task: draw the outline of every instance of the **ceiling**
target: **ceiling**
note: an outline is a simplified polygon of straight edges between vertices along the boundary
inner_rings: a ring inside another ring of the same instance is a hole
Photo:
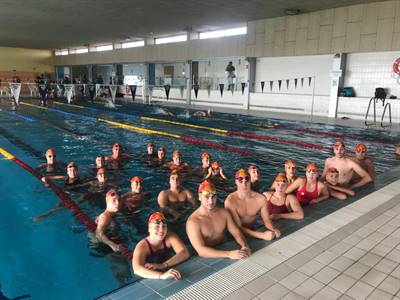
[[[80,46],[105,42],[121,41],[128,38],[135,39],[184,32],[185,28],[191,27],[195,31],[203,31],[243,25],[247,21],[281,16],[285,15],[285,9],[291,8],[300,9],[302,13],[330,8],[370,2],[378,2],[375,0],[209,0],[102,0],[0,0],[0,46],[51,49]]]

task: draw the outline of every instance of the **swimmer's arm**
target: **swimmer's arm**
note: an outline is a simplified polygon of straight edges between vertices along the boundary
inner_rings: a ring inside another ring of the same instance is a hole
[[[211,167],[209,167],[208,172],[208,173],[204,178],[203,180],[205,180],[209,178],[210,178],[211,174]]]
[[[187,197],[188,201],[192,203],[193,207],[196,208],[198,207],[198,204],[192,192],[188,190],[187,191]]]
[[[326,185],[321,182],[318,182],[319,186],[319,187],[321,190],[318,197],[317,198],[310,201],[311,204],[314,204],[327,199],[329,198],[329,191]]]
[[[229,211],[225,210],[226,216],[227,228],[228,230],[235,240],[241,247],[243,250],[243,248],[250,249],[248,245],[245,237],[240,229],[234,221]]]
[[[100,215],[98,218],[98,222],[95,234],[96,234],[97,239],[111,247],[114,252],[117,252],[119,247],[119,245],[110,240],[105,233],[105,231],[109,225],[110,221],[109,218],[103,215]]]
[[[132,263],[132,267],[134,271],[135,274],[144,278],[155,279],[160,279],[160,276],[164,273],[155,270],[151,270],[146,268],[145,266],[146,262],[145,263],[146,255],[147,255],[145,246],[143,242],[141,242],[143,241],[139,242],[134,251],[133,256]]]
[[[302,184],[303,180],[302,178],[296,178],[294,182],[290,184],[286,190],[286,194],[290,194],[300,188]]]
[[[186,222],[186,231],[190,242],[200,257],[213,258],[229,258],[229,251],[220,250],[210,247],[206,246],[203,236],[202,236],[200,227],[198,223],[190,219]]]
[[[222,167],[220,169],[220,174],[223,179],[227,180],[227,178],[224,173]]]
[[[170,258],[163,263],[165,267],[166,268],[167,268],[180,263],[184,261],[190,257],[190,254],[187,248],[182,241],[176,234],[172,233],[168,235],[167,243],[168,241],[171,245],[175,253],[175,255]]]
[[[355,192],[349,188],[339,186],[335,185],[332,185],[328,183],[324,183],[331,189],[339,192],[342,192],[348,195],[353,196],[355,195]]]
[[[285,219],[300,220],[304,218],[304,212],[296,197],[293,195],[288,195],[289,205],[292,212],[288,213],[278,214],[278,218]]]
[[[43,179],[40,179],[44,182],[47,182],[47,180],[64,180],[68,179],[68,176],[60,175],[55,175],[51,176],[46,176],[41,178]]]
[[[367,164],[367,170],[366,170],[369,175],[371,176],[372,180],[375,180],[376,173],[375,172],[375,168],[373,163],[372,160],[368,159]]]
[[[372,179],[370,175],[361,167],[356,163],[352,161],[352,165],[354,172],[356,172],[361,178],[361,180],[355,183],[348,188],[353,189],[354,189],[362,186],[372,181]]]
[[[261,207],[260,215],[266,228],[274,233],[278,237],[280,236],[280,232],[279,229],[275,228],[270,217],[269,211],[268,211],[266,203],[267,201],[264,195],[263,196],[263,204]]]

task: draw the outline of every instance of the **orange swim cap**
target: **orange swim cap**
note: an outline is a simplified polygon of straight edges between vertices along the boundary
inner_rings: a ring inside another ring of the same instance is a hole
[[[357,144],[355,148],[355,151],[358,152],[367,152],[367,148],[365,144]]]
[[[142,183],[142,179],[138,176],[133,176],[135,177],[132,177],[130,181],[132,182],[130,183],[134,182],[137,182]]]
[[[327,171],[328,174],[333,173],[339,173],[339,172],[336,168],[332,167],[330,168],[328,168]]]
[[[306,170],[309,171],[318,171],[318,167],[316,163],[310,163],[306,166]]]
[[[151,215],[150,216],[148,222],[149,223],[155,222],[158,221],[166,221],[166,219],[163,213],[159,212],[156,212]]]
[[[47,149],[46,154],[46,155],[49,154],[53,154],[54,156],[55,152],[54,149],[51,148]]]
[[[202,153],[201,154],[201,158],[202,160],[205,156],[206,157],[210,158],[210,156],[208,152],[204,152]]]
[[[345,147],[345,145],[343,141],[336,141],[333,146],[333,147],[337,147],[341,146]]]
[[[287,182],[287,178],[285,173],[281,172],[277,174],[275,178],[275,181]]]
[[[215,168],[220,168],[221,166],[219,162],[216,161],[212,163],[211,166],[211,167],[217,169]]]
[[[242,168],[240,169],[235,173],[235,177],[244,177],[249,176],[249,175],[248,171]]]
[[[201,194],[204,192],[214,193],[216,192],[216,188],[215,187],[212,183],[207,180],[205,180],[200,184],[198,189],[198,193]]]
[[[113,146],[113,148],[116,147],[122,148],[122,146],[118,143],[114,143]]]
[[[286,160],[285,162],[285,166],[289,166],[296,167],[296,165],[295,161],[291,160]]]
[[[150,142],[151,143],[147,143],[148,148],[150,146],[154,146],[154,144]]]
[[[174,151],[173,149],[172,156],[172,157],[179,156],[181,156],[180,151],[176,149]]]
[[[115,194],[119,195],[119,193],[117,189],[113,188],[112,188],[107,192],[106,197],[106,199],[110,197],[115,196]]]

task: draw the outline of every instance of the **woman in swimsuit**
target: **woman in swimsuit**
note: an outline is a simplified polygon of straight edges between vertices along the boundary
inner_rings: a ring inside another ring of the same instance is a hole
[[[303,210],[297,199],[294,195],[287,195],[286,190],[288,186],[288,182],[285,173],[278,173],[273,184],[274,190],[276,191],[272,191],[263,193],[267,200],[267,209],[270,215],[270,218],[274,220],[281,219],[294,219],[299,220],[304,218]]]
[[[306,206],[309,204],[314,204],[329,198],[329,193],[328,189],[326,185],[320,181],[318,181],[318,166],[314,163],[309,163],[306,168],[306,178],[302,177],[298,178],[287,188],[286,193],[289,194],[296,191],[296,197],[302,206]]]
[[[180,263],[189,258],[190,254],[188,250],[184,244],[176,234],[167,232],[167,223],[166,219],[162,213],[156,212],[151,215],[148,222],[149,235],[138,243],[136,246],[133,254],[132,265],[135,274],[145,278],[156,279],[173,279],[177,280],[181,278],[181,275],[179,271],[170,267]],[[175,253],[172,257],[169,254],[171,248]]]

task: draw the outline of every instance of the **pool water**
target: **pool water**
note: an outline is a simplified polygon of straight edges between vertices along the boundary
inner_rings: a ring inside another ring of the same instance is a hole
[[[144,190],[151,192],[151,198],[139,212],[127,218],[119,217],[121,224],[121,234],[128,242],[129,249],[133,249],[136,243],[146,235],[146,219],[158,206],[156,200],[158,192],[169,187],[166,170],[151,167],[139,158],[145,153],[147,142],[155,142],[155,147],[166,146],[168,161],[173,149],[180,149],[183,160],[193,167],[200,165],[200,154],[206,150],[212,155],[212,159],[220,162],[232,186],[234,172],[241,167],[245,167],[250,163],[257,163],[261,169],[263,190],[270,186],[273,177],[283,169],[283,162],[287,159],[293,159],[301,166],[314,161],[323,169],[324,158],[331,156],[330,146],[338,139],[331,136],[293,130],[298,129],[341,133],[348,149],[353,149],[358,142],[367,143],[370,157],[374,159],[378,178],[384,178],[383,174],[400,165],[393,157],[393,146],[397,141],[397,133],[383,130],[350,128],[322,124],[287,121],[229,114],[215,113],[212,118],[187,118],[187,111],[179,108],[167,108],[178,117],[167,117],[162,115],[157,107],[137,104],[121,107],[116,110],[105,109],[102,105],[84,103],[95,109],[85,109],[60,105],[51,106],[61,112],[45,110],[30,106],[22,105],[17,115],[10,113],[9,108],[5,103],[0,106],[0,146],[32,167],[44,161],[44,151],[48,148],[54,148],[57,153],[57,159],[64,162],[74,161],[80,168],[80,173],[86,177],[93,177],[93,166],[96,155],[110,155],[112,143],[118,142],[122,144],[125,151],[135,156],[120,171],[110,173],[122,193],[130,189],[129,178],[135,175],[142,177]],[[119,287],[138,280],[131,272],[130,263],[125,257],[114,255],[104,255],[90,248],[86,227],[67,210],[63,210],[40,221],[33,221],[34,217],[54,207],[58,201],[54,193],[29,173],[10,160],[0,159],[0,187],[3,192],[1,199],[0,222],[0,277],[1,291],[9,298],[30,294],[31,299],[89,299],[99,296]],[[203,145],[188,143],[174,137],[139,133],[109,125],[103,122],[93,121],[82,116],[100,117],[112,121],[194,138],[252,152],[251,156]],[[268,140],[247,139],[239,136],[216,133],[212,131],[141,119],[133,116],[146,116],[251,134],[283,139],[279,142]],[[93,220],[103,209],[101,205],[85,202],[79,207]],[[189,179],[183,185],[196,194],[199,179]],[[177,231],[187,243],[183,224],[171,225],[170,230]],[[220,190],[217,197],[221,206],[227,193]],[[307,148],[301,145],[324,145],[324,149]],[[79,193],[70,193],[73,200],[79,199]],[[267,128],[268,123],[281,127]]]

